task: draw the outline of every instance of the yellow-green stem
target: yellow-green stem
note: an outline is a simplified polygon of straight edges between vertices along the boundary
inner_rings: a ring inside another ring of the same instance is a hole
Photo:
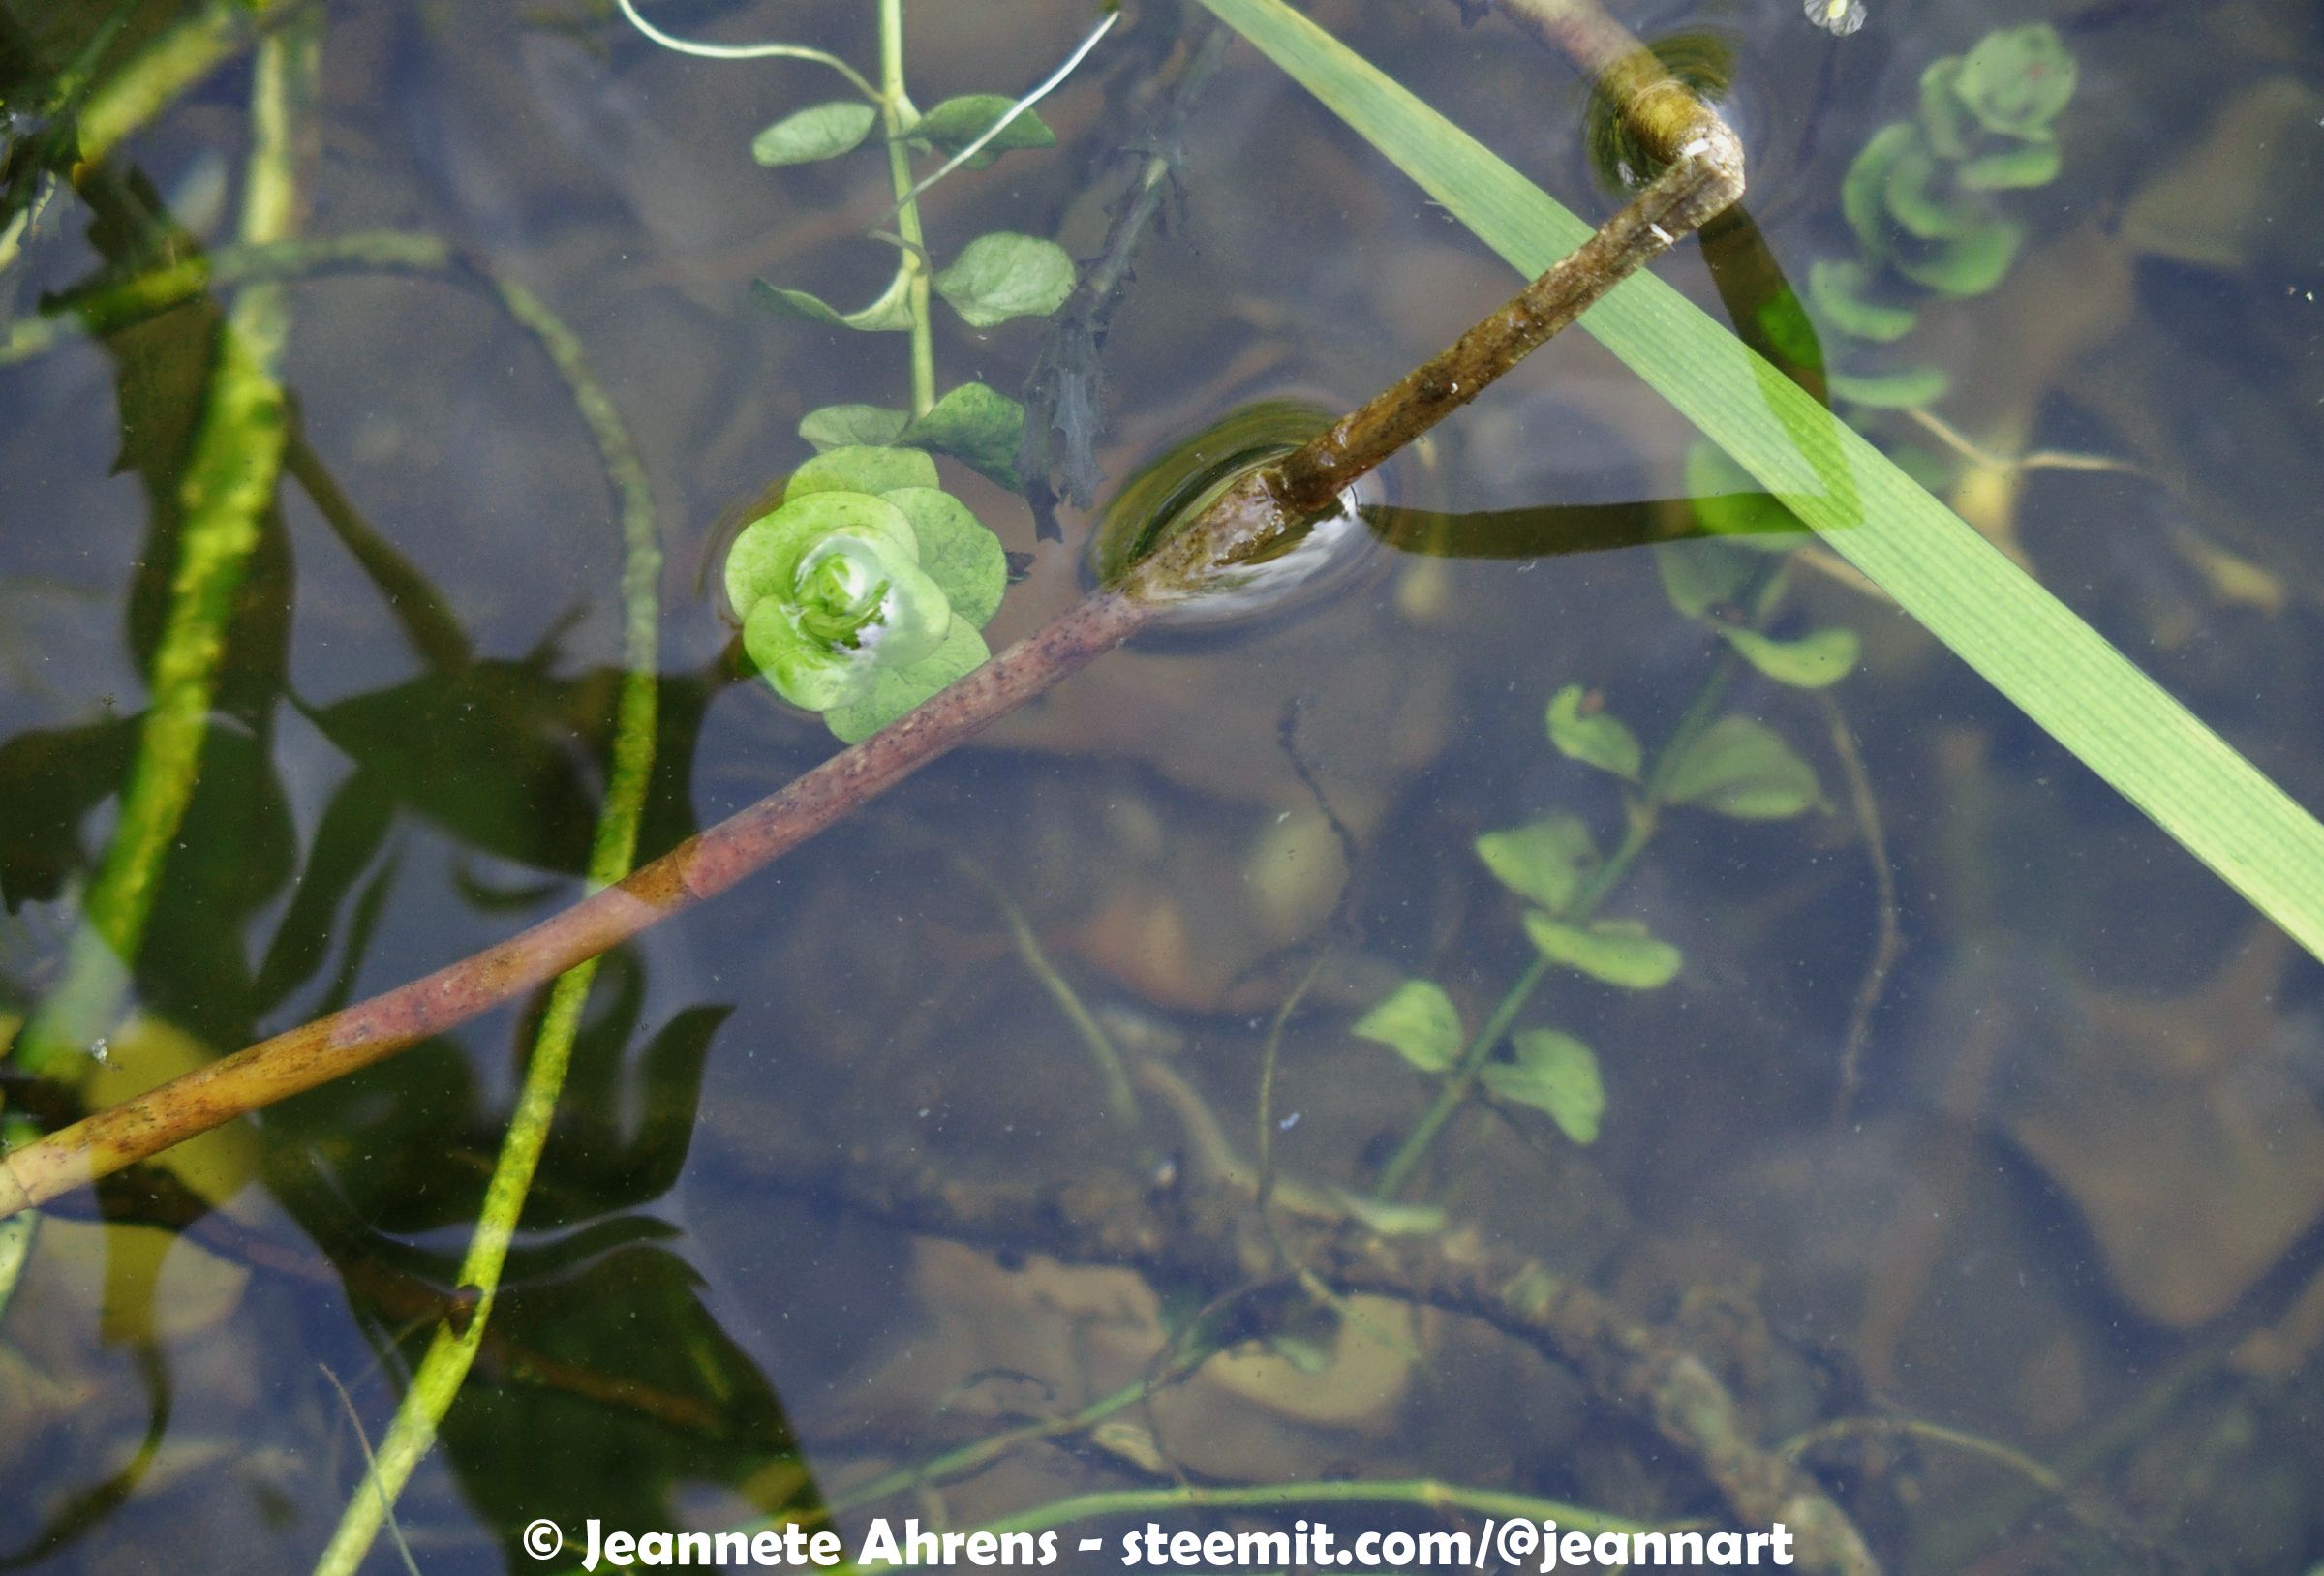
[[[903,70],[902,0],[880,0],[880,108],[893,190],[899,204],[896,216],[901,267],[906,272],[913,415],[926,415],[935,403],[929,262],[904,137],[916,116],[907,94]]]
[[[464,1329],[439,1325],[373,1464],[369,1480],[355,1490],[316,1569],[317,1576],[350,1576],[361,1563],[393,1501],[431,1447],[484,1339],[509,1247],[549,1133],[596,962],[593,957],[557,978],[539,1026],[523,1086],[461,1272],[461,1284],[481,1293]],[[657,724],[657,600],[660,556],[656,517],[642,467],[616,410],[583,359],[578,342],[547,307],[524,288],[496,279],[493,286],[511,317],[544,346],[591,431],[619,502],[624,541],[624,673],[606,794],[593,846],[588,878],[598,887],[619,882],[631,868],[652,769]]]
[[[154,657],[148,705],[116,825],[88,891],[61,983],[43,1004],[15,1046],[14,1060],[27,1073],[48,1072],[106,1034],[122,1007],[159,882],[196,787],[235,599],[281,474],[286,435],[285,400],[274,372],[290,328],[284,289],[268,282],[244,288],[220,325],[205,406],[178,484],[179,544],[168,617]],[[260,46],[253,88],[253,138],[238,239],[246,247],[281,242],[295,231],[298,208],[295,129],[319,73],[320,33],[309,17],[282,27]]]

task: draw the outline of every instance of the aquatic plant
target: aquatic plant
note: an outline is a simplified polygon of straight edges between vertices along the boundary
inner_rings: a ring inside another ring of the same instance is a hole
[[[2010,212],[2006,195],[2046,185],[2058,177],[2062,161],[2055,124],[2072,99],[2077,65],[2052,27],[2036,24],[1992,32],[1963,53],[1934,60],[1921,75],[1917,114],[1882,127],[1868,139],[1844,178],[1840,204],[1859,248],[1855,256],[1818,259],[1809,270],[1808,293],[1821,327],[1841,337],[1854,370],[1835,369],[1829,377],[1834,397],[1865,407],[1907,408],[1928,405],[1945,392],[1942,370],[1881,351],[1912,332],[1928,297],[1964,298],[1990,292],[2004,279],[2024,241],[2025,227]]]
[[[1436,1136],[1480,1088],[1499,1104],[1544,1112],[1570,1139],[1585,1145],[1596,1139],[1606,1102],[1596,1053],[1584,1041],[1554,1025],[1516,1026],[1534,995],[1556,969],[1631,992],[1660,989],[1678,976],[1682,952],[1636,920],[1599,917],[1598,911],[1652,840],[1667,810],[1692,809],[1753,822],[1791,818],[1827,805],[1816,771],[1778,732],[1748,713],[1721,709],[1736,668],[1746,665],[1789,689],[1822,690],[1854,670],[1859,649],[1854,631],[1834,624],[1783,640],[1764,632],[1781,605],[1788,570],[1762,549],[1797,542],[1797,525],[1772,500],[1748,496],[1706,500],[1727,540],[1667,543],[1655,549],[1664,591],[1675,610],[1715,635],[1727,648],[1684,715],[1650,761],[1636,732],[1585,684],[1568,682],[1548,701],[1544,721],[1552,747],[1622,784],[1621,836],[1606,853],[1586,819],[1566,809],[1476,837],[1473,851],[1496,880],[1526,904],[1520,922],[1538,955],[1470,1037],[1448,991],[1424,977],[1405,980],[1354,1024],[1351,1032],[1389,1046],[1418,1071],[1439,1080],[1430,1104],[1380,1174],[1376,1192],[1390,1197],[1404,1189]]]
[[[835,734],[848,743],[864,737],[984,662],[990,653],[979,631],[997,607],[1006,584],[1006,561],[997,538],[960,500],[937,488],[934,463],[918,449],[850,446],[827,450],[792,474],[781,505],[745,527],[728,553],[724,584],[751,660],[784,700],[824,714]]]
[[[1006,583],[1005,557],[995,536],[961,500],[942,490],[931,454],[946,454],[1012,491],[1025,418],[1022,404],[975,380],[936,395],[931,318],[932,291],[975,329],[1051,314],[1075,285],[1074,262],[1055,241],[1009,231],[989,231],[966,242],[946,267],[933,269],[918,206],[920,195],[958,168],[985,167],[1010,151],[1054,146],[1055,136],[1031,106],[1070,74],[1118,19],[1110,8],[1059,69],[1024,98],[970,92],[919,110],[905,89],[902,0],[878,0],[879,82],[824,50],[787,43],[707,45],[667,35],[621,0],[629,22],[665,48],[715,59],[790,58],[820,64],[839,74],[857,95],[788,111],[753,137],[750,157],[769,169],[826,162],[853,153],[879,132],[895,199],[894,272],[870,303],[843,310],[805,290],[755,280],[751,299],[779,316],[857,332],[909,335],[910,407],[851,403],[820,407],[803,417],[797,430],[820,454],[789,478],[781,506],[747,525],[731,550],[724,580],[749,657],[784,700],[823,714],[837,736],[849,743],[873,732],[988,659],[981,635]],[[914,180],[911,151],[944,156],[935,171]]]

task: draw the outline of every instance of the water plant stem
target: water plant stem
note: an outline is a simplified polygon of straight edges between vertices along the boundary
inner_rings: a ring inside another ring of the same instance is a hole
[[[933,407],[935,396],[931,306],[931,283],[924,235],[905,137],[916,115],[906,92],[903,59],[902,0],[879,0],[880,87],[878,101],[892,187],[896,197],[900,264],[907,276],[912,414],[924,417]]]
[[[62,981],[36,1012],[14,1047],[13,1060],[28,1074],[49,1073],[106,1034],[122,1007],[159,881],[197,784],[236,593],[261,534],[282,468],[287,424],[284,394],[274,376],[290,327],[282,288],[257,283],[242,291],[219,326],[203,411],[178,484],[180,521],[168,616],[154,656],[138,751],[112,834],[87,893]],[[253,143],[238,235],[246,247],[280,242],[295,229],[300,204],[297,183],[298,125],[319,75],[320,36],[310,17],[282,27],[261,45],[252,94]]]
[[[1469,400],[1613,287],[1741,194],[1740,143],[1705,109],[1706,129],[1679,148],[1670,167],[1579,247],[1413,374],[1280,462],[1227,490],[1197,523],[1135,568],[1119,587],[1100,591],[882,730],[610,887],[520,934],[427,976],[261,1043],[0,1157],[0,1217],[22,1209],[245,1113],[355,1070],[509,1001],[677,911],[725,890],[1135,633],[1162,610],[1298,527],[1408,440]]]
[[[1626,807],[1624,838],[1566,903],[1549,912],[1559,924],[1574,924],[1587,921],[1619,884],[1656,832],[1675,767],[1713,720],[1742,664],[1732,649],[1723,646],[1712,671],[1662,746]],[[1471,1098],[1490,1057],[1555,965],[1551,957],[1538,955],[1501,998],[1416,1124],[1383,1168],[1374,1188],[1374,1197],[1391,1200],[1400,1194],[1447,1123]],[[1752,626],[1760,628],[1772,617],[1789,584],[1789,570],[1779,566],[1763,577],[1752,601]]]
[[[536,1031],[523,1084],[486,1190],[484,1204],[460,1270],[460,1285],[478,1293],[467,1322],[441,1321],[372,1463],[367,1482],[355,1489],[316,1569],[317,1576],[349,1576],[359,1567],[400,1493],[433,1443],[485,1339],[503,1270],[561,1095],[597,959],[592,955],[558,976]],[[618,881],[631,870],[651,775],[657,731],[660,550],[656,515],[642,466],[613,406],[580,356],[579,345],[539,299],[513,283],[502,283],[499,291],[510,314],[547,348],[596,439],[619,503],[624,551],[622,592],[624,612],[623,672],[605,797],[594,836],[587,878],[600,888]]]

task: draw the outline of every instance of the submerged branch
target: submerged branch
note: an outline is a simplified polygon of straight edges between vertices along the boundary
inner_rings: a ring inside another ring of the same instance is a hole
[[[1670,1333],[1636,1319],[1590,1288],[1466,1231],[1383,1237],[1344,1211],[1287,1214],[1281,1225],[1300,1260],[1338,1295],[1378,1295],[1475,1318],[1577,1374],[1602,1401],[1647,1424],[1698,1470],[1743,1525],[1784,1524],[1795,1534],[1797,1561],[1805,1568],[1872,1576],[1879,1568],[1850,1519],[1801,1468],[1755,1440],[1730,1392],[1700,1358]],[[903,1230],[984,1246],[1035,1251],[1067,1262],[1130,1266],[1165,1285],[1227,1288],[1275,1274],[1273,1248],[1256,1223],[1253,1178],[1227,1175],[1162,1196],[1129,1178],[1045,1184],[969,1182],[897,1154],[833,1156],[828,1144],[781,1144],[766,1161],[775,1186],[884,1222]]]
[[[1741,147],[1726,128],[1705,110],[1665,172],[1577,249],[1412,375],[1278,463],[1227,490],[1192,527],[1132,569],[1119,586],[1102,590],[883,730],[602,891],[518,935],[412,983],[255,1046],[0,1157],[0,1217],[26,1208],[250,1111],[361,1068],[509,1001],[680,910],[725,890],[1131,636],[1173,603],[1194,595],[1333,502],[1340,492],[1487,385],[1620,282],[1741,194]]]

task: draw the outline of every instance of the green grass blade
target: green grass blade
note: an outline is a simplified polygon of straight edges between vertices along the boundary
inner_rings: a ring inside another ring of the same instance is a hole
[[[1580,323],[1973,669],[2310,952],[2324,958],[2324,828],[2226,743],[1941,502],[1672,288],[1643,273],[1615,288]],[[1374,145],[1522,274],[1534,277],[1581,241],[1590,227],[1448,120],[1279,0],[1203,1]]]

